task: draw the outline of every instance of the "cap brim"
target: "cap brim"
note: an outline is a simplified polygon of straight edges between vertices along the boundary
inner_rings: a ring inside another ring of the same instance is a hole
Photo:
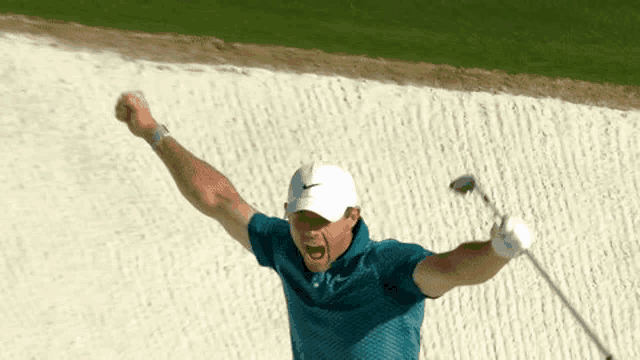
[[[337,214],[332,214],[327,212],[327,208],[333,207],[324,204],[316,198],[308,198],[304,198],[296,199],[294,202],[288,205],[287,216],[293,213],[301,211],[308,211],[313,212],[322,217],[330,222],[336,222],[342,218],[343,213]]]

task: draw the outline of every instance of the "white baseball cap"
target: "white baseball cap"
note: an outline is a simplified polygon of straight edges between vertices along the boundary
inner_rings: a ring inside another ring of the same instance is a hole
[[[311,211],[323,217],[331,222],[336,222],[342,218],[347,207],[357,207],[357,196],[354,182],[351,175],[340,167],[319,162],[314,162],[302,166],[295,172],[291,180],[288,193],[288,203],[285,216],[304,210]]]

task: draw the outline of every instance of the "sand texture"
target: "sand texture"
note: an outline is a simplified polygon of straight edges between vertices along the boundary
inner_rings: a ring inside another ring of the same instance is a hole
[[[194,43],[147,50],[135,42],[115,41],[119,35],[144,42],[144,36],[63,24],[44,26],[6,15],[0,22],[0,209],[0,359],[291,359],[289,325],[281,282],[274,271],[262,267],[213,220],[192,207],[181,195],[166,167],[145,142],[135,137],[114,116],[115,101],[123,91],[143,90],[153,114],[183,146],[224,173],[248,202],[267,215],[282,216],[289,178],[300,164],[320,159],[345,167],[353,175],[361,201],[362,214],[375,240],[392,239],[419,244],[435,252],[449,251],[464,242],[486,240],[495,218],[477,195],[458,196],[447,185],[459,175],[474,174],[501,211],[524,218],[534,237],[532,252],[617,360],[640,358],[640,115],[638,99],[617,88],[585,83],[584,91],[550,79],[530,80],[531,89],[494,73],[495,87],[514,85],[502,92],[478,88],[489,71],[441,85],[425,71],[413,81],[408,70],[400,78],[380,78],[380,65],[393,69],[392,61],[368,60],[372,67],[354,68],[341,63],[361,59],[318,53],[319,63],[287,60],[306,52],[290,50],[254,46],[257,57],[241,52],[253,47],[221,43],[218,48]],[[484,285],[456,288],[436,301],[426,300],[420,359],[602,359],[601,353],[529,261],[524,257],[514,260]],[[64,37],[80,29],[89,36]],[[159,53],[182,55],[159,60]],[[251,62],[264,58],[264,67]]]

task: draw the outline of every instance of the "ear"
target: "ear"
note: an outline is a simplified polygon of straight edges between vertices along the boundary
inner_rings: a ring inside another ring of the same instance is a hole
[[[353,220],[354,224],[360,219],[360,208],[358,207],[348,207],[345,212],[345,218],[350,218],[348,219]]]
[[[352,211],[352,216],[353,216],[355,221],[359,220],[360,216],[360,209],[359,207],[355,207]]]

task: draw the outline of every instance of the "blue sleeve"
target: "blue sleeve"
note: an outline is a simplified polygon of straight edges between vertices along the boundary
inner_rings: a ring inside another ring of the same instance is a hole
[[[436,255],[434,253],[417,244],[402,243],[396,240],[384,240],[379,243],[378,255],[380,263],[380,277],[382,281],[385,294],[393,299],[400,304],[412,304],[431,297],[424,295],[413,279],[413,273],[418,263],[428,256]]]
[[[249,238],[252,251],[256,257],[259,265],[271,268],[275,270],[274,254],[277,247],[283,245],[281,244],[289,235],[289,231],[288,222],[280,218],[270,217],[260,213],[256,213],[250,220],[248,227]]]

